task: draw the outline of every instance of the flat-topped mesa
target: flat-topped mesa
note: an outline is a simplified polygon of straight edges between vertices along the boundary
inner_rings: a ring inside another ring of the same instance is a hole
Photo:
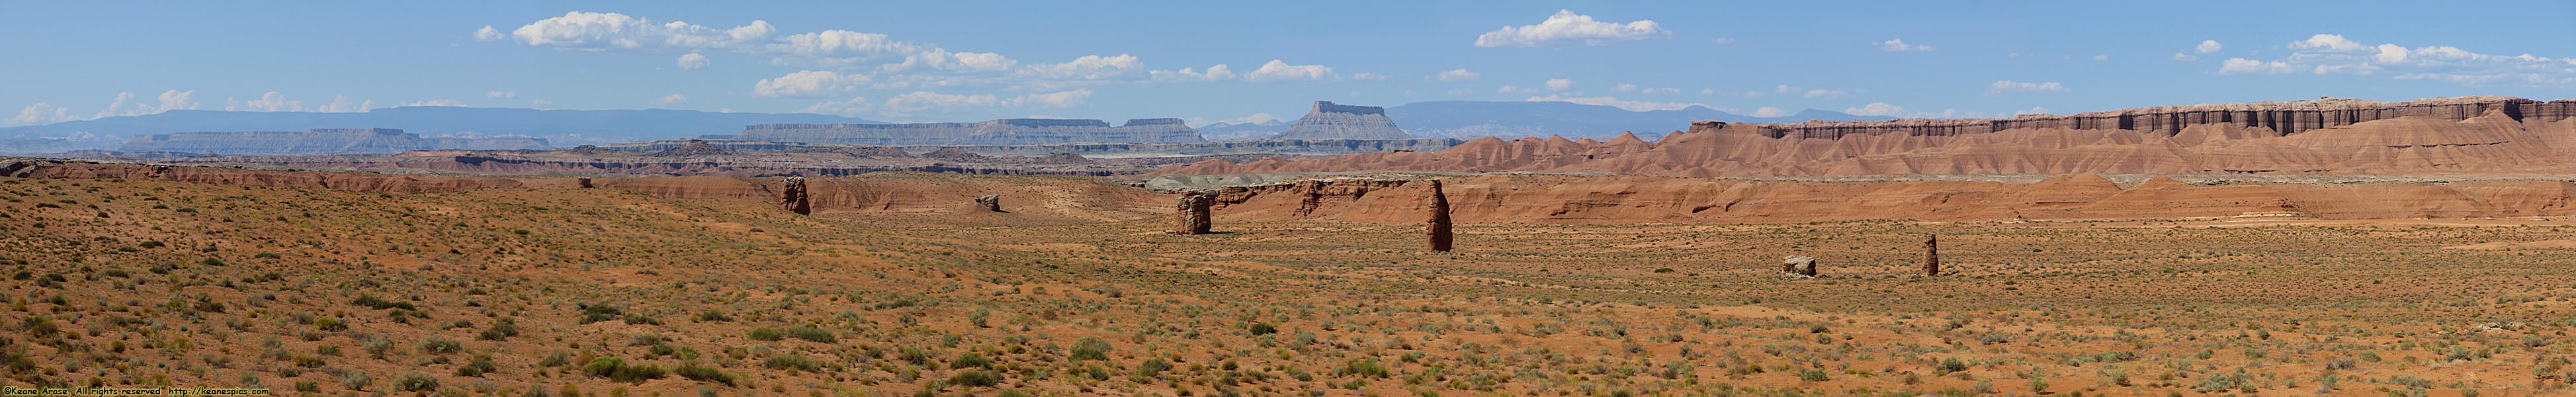
[[[823,143],[849,143],[879,145],[1023,145],[1092,142],[1115,143],[1167,143],[1204,142],[1197,131],[1175,118],[1129,119],[1125,125],[1113,127],[1105,121],[1093,119],[1002,119],[971,123],[853,124],[764,124],[747,126],[735,139],[780,142]]]
[[[1986,133],[2019,128],[2060,128],[2082,130],[2123,129],[2171,136],[2192,125],[2223,124],[2271,129],[2284,136],[2312,130],[2408,116],[2426,116],[2455,121],[2497,112],[2516,121],[2531,118],[2549,122],[2576,116],[2576,100],[2540,101],[2504,96],[2464,96],[2389,102],[2343,98],[2323,98],[2312,100],[2146,107],[2062,115],[2028,115],[1996,119],[1902,119],[1886,121],[1819,121],[1741,126],[1754,128],[1764,135],[1775,138],[1837,139],[1849,135],[1904,134],[1918,136],[1949,136]],[[1731,123],[1712,121],[1693,122],[1692,131],[1727,129]]]
[[[135,136],[118,150],[132,152],[177,152],[239,155],[384,154],[418,150],[501,150],[540,149],[548,147],[548,141],[538,138],[516,137],[488,138],[422,137],[399,129],[379,128],[319,128],[300,131],[189,132]]]
[[[1412,138],[1385,115],[1383,107],[1347,105],[1341,105],[1326,101],[1317,101],[1311,112],[1297,120],[1284,132],[1272,139],[1285,140],[1360,139],[1408,139]]]

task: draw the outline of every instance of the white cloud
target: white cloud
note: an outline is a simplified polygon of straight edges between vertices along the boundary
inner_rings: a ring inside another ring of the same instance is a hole
[[[1785,85],[1779,85],[1773,90],[1777,93],[1790,93],[1797,92],[1799,88],[1791,86]]]
[[[132,116],[154,114],[171,110],[194,109],[199,105],[192,100],[193,90],[186,91],[170,90],[161,94],[153,101],[142,98],[130,92],[121,92],[106,109],[96,114],[90,118],[101,118],[115,116]]]
[[[683,102],[687,100],[687,96],[677,93],[672,94],[661,97],[656,100],[656,104],[673,104]]]
[[[274,112],[279,111],[303,111],[300,101],[286,99],[280,92],[270,91],[257,98],[236,106],[229,97],[225,110],[230,111],[238,110],[243,111]]]
[[[335,96],[334,101],[330,104],[319,107],[313,110],[319,112],[366,112],[371,110],[376,106],[372,100],[360,101],[354,101],[344,96]],[[457,103],[453,105],[440,105],[443,106],[465,106],[461,103]]]
[[[531,102],[531,106],[542,107],[552,104],[550,103],[552,102],[541,99],[533,99]]]
[[[1616,92],[1632,92],[1637,90],[1638,86],[1634,84],[1625,83],[1621,83],[1614,86],[1613,91]]]
[[[2195,61],[2199,57],[2179,52],[2176,53],[2172,55],[2172,59],[2179,61]]]
[[[1990,88],[1985,95],[1995,95],[2006,92],[2063,92],[2069,90],[2058,82],[2021,82],[2009,80],[1998,80],[1990,85]]]
[[[887,99],[883,105],[893,114],[904,114],[929,110],[962,107],[990,107],[1000,104],[999,99],[992,95],[964,95],[946,94],[924,91],[917,91]]]
[[[1903,107],[1881,102],[1874,102],[1869,104],[1858,107],[1846,108],[1843,113],[1864,116],[1895,116],[1907,114]]]
[[[1625,23],[1599,22],[1588,16],[1576,14],[1568,10],[1560,10],[1539,24],[1514,27],[1508,26],[1480,35],[1474,44],[1479,47],[1536,47],[1540,46],[1561,47],[1579,43],[1586,45],[1599,45],[1612,42],[1642,40],[1669,36],[1672,32],[1662,29],[1652,20],[1641,20]]]
[[[2536,87],[2576,87],[2576,59],[2537,56],[2529,54],[2511,55],[2484,54],[2450,46],[2430,46],[2408,47],[2396,44],[2369,45],[2334,34],[2316,34],[2306,39],[2289,43],[2284,47],[2290,51],[2271,60],[2233,58],[2222,64],[2218,74],[2285,74],[2296,73],[2383,76],[2404,80],[2441,80],[2476,86],[2497,84]]]
[[[677,65],[686,70],[695,70],[704,68],[711,65],[711,59],[698,53],[691,53],[678,56]]]
[[[1216,123],[1237,124],[1257,124],[1274,122],[1282,119],[1268,113],[1256,113],[1254,114],[1242,117],[1220,120]]]
[[[7,122],[14,125],[50,123],[78,120],[79,118],[71,113],[69,109],[42,102],[38,102],[24,108],[14,117]]]
[[[475,40],[488,42],[501,40],[506,37],[491,25],[486,25],[472,33]]]
[[[1846,93],[1840,90],[1816,89],[1804,91],[1803,96],[1809,98],[1827,98],[1840,97]]]
[[[1546,80],[1545,85],[1548,89],[1556,91],[1563,91],[1571,88],[1571,80],[1568,78],[1559,78],[1555,79]]]
[[[1768,95],[1769,94],[1758,90],[1747,90],[1742,95],[1747,98],[1760,98]]]
[[[2240,58],[2232,58],[2223,62],[2222,66],[2218,73],[2223,75],[2238,74],[2284,74],[2292,72],[2293,68],[2289,64],[2279,61],[2266,62]]]
[[[1463,68],[1440,72],[1431,77],[1439,81],[1474,81],[1481,78],[1481,74]]]
[[[2043,107],[2034,107],[2028,109],[2016,111],[2012,114],[2015,116],[2030,115],[2039,115],[2050,114],[2049,110]]]
[[[1566,102],[1593,105],[1603,105],[1612,106],[1631,111],[1674,110],[1684,109],[1693,106],[1706,106],[1701,104],[1691,103],[1677,103],[1624,100],[1609,96],[1589,97],[1573,97],[1557,95],[1550,95],[1542,97],[1531,97],[1524,100],[1531,102]]]
[[[2109,55],[2094,55],[2091,59],[2095,61],[2106,61],[2110,59]]]
[[[1900,39],[1893,39],[1873,44],[1881,51],[1896,52],[1926,52],[1935,50],[1934,47],[1926,45],[1914,45],[1906,43]]]
[[[795,72],[776,78],[759,80],[755,85],[754,95],[762,97],[813,96],[833,95],[856,89],[872,80],[867,76],[854,74],[845,75],[837,72],[808,70]]]
[[[1666,95],[1679,94],[1680,90],[1676,88],[1664,87],[1659,87],[1655,88],[1645,88],[1639,91],[1644,94],[1662,94]]]
[[[1273,59],[1254,71],[1244,74],[1244,80],[1259,82],[1288,81],[1326,81],[1339,79],[1339,75],[1335,73],[1332,68],[1321,65],[1290,65],[1281,60]]]
[[[2224,46],[2220,43],[2214,40],[2205,40],[2194,47],[2194,51],[2200,54],[2211,54],[2216,53],[2222,50]]]
[[[1714,95],[1717,91],[1712,88],[1705,88],[1699,92],[1703,95]]]
[[[1496,90],[1500,93],[1533,93],[1537,92],[1537,88],[1525,87],[1520,87],[1512,85],[1505,85]]]
[[[1185,68],[1175,71],[1154,70],[1149,73],[1152,79],[1160,81],[1221,81],[1234,79],[1236,76],[1226,64],[1218,64],[1209,67],[1203,72],[1190,68]]]
[[[1775,107],[1766,107],[1759,107],[1749,115],[1756,117],[1782,117],[1790,115],[1791,113],[1783,109]]]
[[[431,99],[429,100],[405,102],[399,106],[434,106],[457,107],[464,107],[468,105],[460,101],[449,99]]]
[[[1719,45],[1727,45],[1732,44],[1736,42],[1736,40],[1732,38],[1722,37],[1711,39],[1711,43]]]
[[[804,110],[809,113],[852,115],[868,113],[894,117],[902,117],[922,113],[947,113],[980,108],[1063,108],[1083,106],[1094,92],[1088,89],[1028,94],[1005,99],[991,94],[969,95],[951,94],[923,91],[917,91],[874,102],[865,97],[856,97],[846,100],[830,100],[817,103]]]
[[[1380,74],[1365,72],[1352,74],[1352,78],[1358,80],[1385,80],[1388,76]]]
[[[487,91],[486,96],[488,98],[501,98],[505,99],[510,98],[516,98],[516,92],[494,91]]]
[[[1075,90],[1038,94],[1030,94],[1010,99],[1007,103],[1012,106],[1032,106],[1037,107],[1060,108],[1072,107],[1084,105],[1093,91],[1088,89],[1077,89]]]
[[[656,23],[648,19],[616,13],[595,13],[574,11],[561,16],[539,20],[514,30],[511,36],[528,45],[585,50],[621,50],[667,48],[689,49],[710,48],[729,48],[766,42],[776,29],[766,22],[756,20],[747,25],[726,29],[719,29],[682,22]]]
[[[856,97],[846,100],[829,100],[820,102],[805,109],[806,113],[848,115],[855,115],[873,109],[874,105],[865,97]]]

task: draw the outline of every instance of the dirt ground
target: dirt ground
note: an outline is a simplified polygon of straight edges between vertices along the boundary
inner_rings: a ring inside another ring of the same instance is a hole
[[[613,189],[519,188],[408,194],[140,180],[0,178],[0,264],[8,307],[0,318],[0,370],[15,387],[131,386],[268,387],[277,395],[1312,395],[1872,395],[2569,395],[2570,319],[2576,317],[2576,226],[2553,220],[2325,221],[2321,220],[1923,223],[1883,221],[1747,225],[1606,224],[1602,225],[1459,224],[1456,252],[1426,252],[1420,226],[1313,220],[1221,223],[1215,235],[1166,235],[1167,220],[1126,216],[1013,224],[1006,215],[794,215],[753,200],[669,198]],[[1776,277],[1786,255],[1817,257],[1824,277],[1800,281]],[[1928,278],[1915,270],[1927,235],[1939,235],[1945,274]]]

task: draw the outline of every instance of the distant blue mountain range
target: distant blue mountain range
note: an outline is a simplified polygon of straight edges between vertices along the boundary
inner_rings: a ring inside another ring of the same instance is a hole
[[[1419,137],[1471,137],[1492,136],[1512,138],[1526,136],[1611,137],[1632,131],[1651,141],[1671,132],[1688,129],[1690,122],[1708,120],[1732,122],[1787,123],[1816,120],[1839,121],[1887,120],[1892,118],[1859,116],[1838,112],[1810,109],[1786,117],[1757,117],[1730,113],[1701,106],[1693,106],[1680,110],[1632,111],[1612,106],[1562,102],[1435,101],[1413,103],[1386,108],[1386,115],[1409,134]],[[1262,139],[1285,130],[1289,122],[1254,124],[1213,124],[1199,128],[1212,140],[1243,139]]]
[[[130,136],[184,132],[227,131],[298,131],[314,128],[394,128],[425,136],[469,135],[482,137],[512,135],[545,138],[559,147],[740,133],[745,125],[773,123],[881,123],[865,119],[815,114],[732,113],[656,109],[640,110],[543,110],[535,109],[408,106],[347,113],[179,110],[149,115],[115,117],[41,125],[0,128],[0,152],[32,153],[84,149],[113,149]]]

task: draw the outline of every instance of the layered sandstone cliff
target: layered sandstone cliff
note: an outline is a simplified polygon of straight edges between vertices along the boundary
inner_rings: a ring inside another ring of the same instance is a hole
[[[418,150],[511,150],[547,148],[545,139],[522,137],[484,138],[423,137],[396,129],[374,128],[337,128],[291,131],[191,132],[136,136],[118,149],[127,152],[170,152],[239,155],[373,154],[394,153]]]
[[[1287,130],[1272,139],[1291,140],[1357,139],[1376,140],[1405,139],[1412,138],[1386,116],[1383,107],[1342,105],[1327,101],[1317,101],[1310,112],[1290,125]]]
[[[2054,174],[2077,173],[2160,174],[2242,173],[2357,174],[2557,173],[2576,168],[2576,100],[2542,101],[2486,96],[2387,102],[2335,99],[2310,101],[2156,107],[2091,113],[1988,119],[1762,124],[1702,122],[1651,143],[1629,137],[1603,142],[1548,138],[1472,140],[1439,152],[1372,153],[1308,160],[1266,160],[1244,163],[1213,161],[1161,169],[1160,174],[1210,174],[1260,172],[1332,172],[1378,170],[1466,172],[1589,172],[1665,176],[1792,177],[1903,174]]]
[[[1130,119],[1123,125],[1114,127],[1102,120],[1084,119],[1003,119],[972,123],[856,124],[764,124],[748,126],[733,139],[784,142],[819,143],[847,143],[879,145],[1021,145],[1090,142],[1162,143],[1167,142],[1203,142],[1197,131],[1175,118]]]

